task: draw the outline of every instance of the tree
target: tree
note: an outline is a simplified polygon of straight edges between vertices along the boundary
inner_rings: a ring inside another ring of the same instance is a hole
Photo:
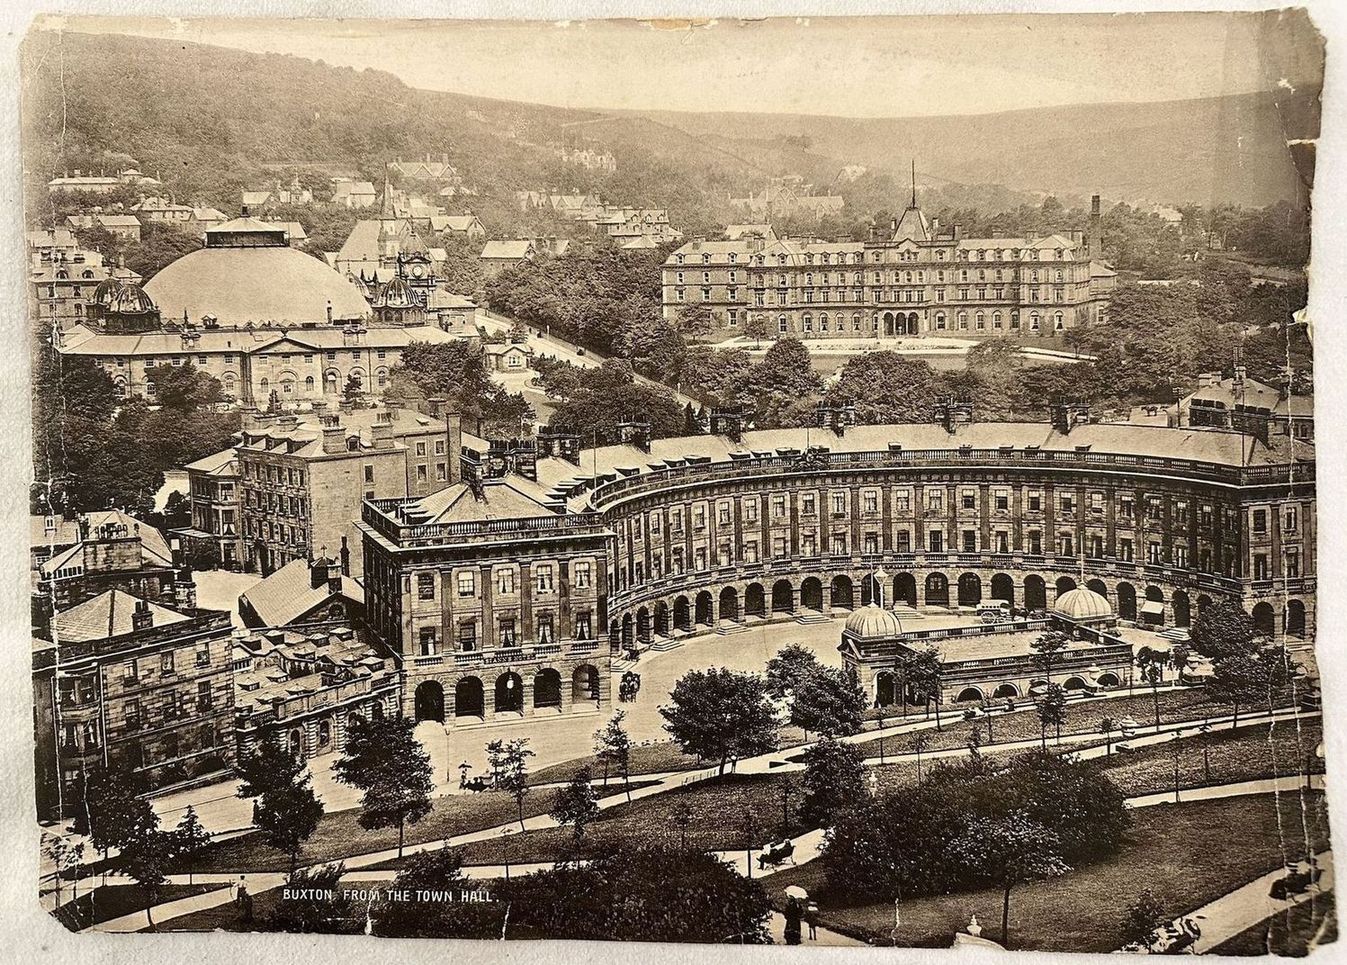
[[[765,753],[777,745],[777,724],[761,677],[714,667],[706,671],[690,671],[677,681],[671,694],[671,704],[660,708],[665,729],[684,752],[718,762],[720,775],[724,774],[726,765],[730,760]]]
[[[74,827],[77,833],[87,834],[94,849],[102,852],[106,868],[110,850],[114,848],[121,850],[157,824],[157,818],[148,802],[137,795],[137,788],[129,771],[117,768],[96,767],[86,773],[82,798],[83,808],[77,809]]]
[[[568,866],[524,876],[493,889],[510,907],[509,927],[513,937],[558,938],[585,941],[605,940],[769,944],[766,926],[771,910],[764,888],[713,854],[672,850],[661,846],[636,845],[601,854],[581,867]]]
[[[352,372],[348,377],[343,388],[343,401],[352,405],[357,405],[361,403],[363,399],[363,383],[359,376]]]
[[[269,917],[269,925],[276,931],[305,934],[321,933],[336,934],[354,934],[362,930],[366,919],[365,915],[356,913],[349,898],[345,897],[340,881],[345,872],[344,865],[337,863],[309,869],[291,870],[285,884],[293,896],[290,900],[277,901]]]
[[[814,732],[828,737],[847,736],[861,731],[868,698],[858,681],[854,669],[827,667],[820,665],[802,679],[795,689],[791,707],[791,722],[808,732]]]
[[[922,785],[922,754],[928,748],[931,741],[931,735],[925,731],[920,731],[913,735],[912,744],[913,750],[916,756],[917,774],[917,781],[918,785]]]
[[[406,824],[415,823],[432,810],[431,795],[434,789],[429,757],[414,735],[415,721],[406,717],[387,716],[367,721],[360,717],[353,717],[348,727],[345,750],[335,767],[337,780],[363,791],[359,824],[366,829],[398,827],[398,856],[402,856]]]
[[[447,846],[411,855],[394,879],[390,891],[429,896],[431,900],[400,901],[385,897],[374,911],[372,933],[380,937],[469,938],[501,937],[501,928],[492,904],[482,905],[452,900],[435,900],[436,896],[450,898],[471,885],[463,873],[460,852]]]
[[[1106,737],[1106,755],[1111,756],[1112,750],[1112,734],[1117,728],[1115,721],[1110,717],[1106,716],[1101,719],[1099,726],[1100,732]]]
[[[78,871],[84,849],[83,843],[72,844],[60,835],[48,833],[44,831],[41,835],[42,850],[51,861],[55,869],[54,878],[56,908],[61,907],[62,881],[67,873],[74,871],[72,885],[72,902],[77,901]]]
[[[259,742],[250,753],[240,755],[235,765],[235,772],[241,783],[235,795],[240,798],[253,798],[261,796],[267,790],[292,785],[301,779],[306,770],[306,764],[302,756],[291,753],[281,746],[279,739],[273,731]]]
[[[1229,705],[1232,710],[1232,729],[1238,728],[1239,707],[1253,703],[1265,693],[1263,685],[1265,678],[1263,670],[1255,658],[1247,653],[1236,653],[1217,660],[1213,666],[1213,673],[1208,689],[1211,699],[1216,702]]]
[[[1040,721],[1042,745],[1046,750],[1046,729],[1050,726],[1055,727],[1057,741],[1060,745],[1061,728],[1066,719],[1066,701],[1065,692],[1060,685],[1054,683],[1048,685],[1046,691],[1043,696],[1039,698],[1037,708]]]
[[[1056,834],[1023,812],[1014,812],[1002,818],[978,819],[970,822],[964,835],[954,845],[966,861],[979,865],[1000,887],[1003,893],[1001,931],[1001,944],[1007,948],[1011,892],[1017,884],[1063,875],[1070,869],[1060,853],[1060,840]]]
[[[1058,630],[1045,630],[1029,645],[1033,653],[1032,659],[1035,667],[1043,671],[1048,682],[1051,683],[1052,671],[1069,643],[1069,638],[1067,634]]]
[[[290,857],[290,870],[293,875],[301,846],[316,830],[325,809],[313,790],[304,760],[282,748],[274,733],[263,740],[252,753],[241,756],[235,767],[242,781],[236,796],[253,799],[253,821],[269,845]]]
[[[941,378],[927,362],[886,350],[852,356],[843,366],[837,378],[823,395],[826,405],[854,405],[857,421],[864,424],[917,423],[928,422],[941,390]]]
[[[571,825],[577,846],[583,836],[585,828],[597,817],[599,810],[597,799],[592,786],[592,773],[589,766],[585,765],[577,769],[569,782],[558,794],[549,815],[562,826]]]
[[[744,332],[746,336],[754,340],[755,349],[760,348],[761,341],[767,337],[769,332],[767,316],[761,312],[755,312],[749,314],[744,323]]]
[[[904,668],[909,680],[905,682],[912,686],[917,696],[924,700],[929,718],[931,703],[935,704],[936,726],[937,731],[943,730],[940,714],[943,690],[944,668],[937,649],[931,647],[916,652],[915,659]]]
[[[528,758],[535,756],[535,752],[528,747],[529,738],[515,738],[504,741],[498,740],[487,744],[488,761],[494,775],[496,788],[505,791],[514,798],[521,830],[525,830],[523,808],[523,803],[529,792]]]
[[[1151,889],[1147,888],[1141,891],[1136,900],[1129,905],[1120,923],[1120,928],[1122,943],[1148,946],[1153,942],[1156,932],[1173,918]]]
[[[1257,630],[1252,619],[1237,600],[1218,600],[1199,612],[1190,629],[1190,644],[1193,650],[1214,661],[1238,654],[1250,654],[1256,647]]]
[[[806,677],[821,666],[814,652],[809,648],[797,643],[792,643],[778,651],[766,664],[765,677],[766,692],[773,698],[780,699],[796,689]]]
[[[694,303],[686,305],[678,311],[675,326],[676,330],[684,336],[691,342],[696,343],[710,333],[714,327],[714,319],[710,310],[703,305]]]
[[[189,877],[189,885],[193,883],[193,874],[195,861],[209,844],[212,836],[201,825],[193,806],[189,805],[180,822],[173,832],[172,849],[175,856],[179,861],[187,866]]]
[[[1158,697],[1158,689],[1163,677],[1163,670],[1169,659],[1168,654],[1154,650],[1146,645],[1137,649],[1135,656],[1135,661],[1144,682],[1148,684],[1152,691],[1155,725],[1158,731],[1161,723],[1160,709]]]
[[[610,767],[614,767],[625,784],[628,801],[631,801],[630,772],[630,763],[632,742],[629,734],[623,725],[626,715],[624,710],[619,709],[604,727],[595,733],[595,752],[598,759],[602,764],[604,785],[607,785]]]
[[[863,754],[855,745],[842,743],[831,736],[826,736],[804,753],[803,800],[801,806],[801,816],[810,826],[829,827],[841,811],[866,798],[865,764]]]
[[[156,927],[152,917],[152,907],[157,903],[160,892],[167,879],[165,868],[173,855],[173,841],[172,834],[158,829],[157,825],[140,835],[122,851],[127,873],[140,885],[147,902],[146,911],[149,930],[155,931]]]

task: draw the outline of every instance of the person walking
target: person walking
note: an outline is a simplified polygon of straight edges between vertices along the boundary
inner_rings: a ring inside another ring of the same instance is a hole
[[[818,905],[812,900],[810,900],[804,912],[804,919],[808,927],[808,936],[811,941],[817,941],[817,935]]]
[[[784,934],[786,945],[801,945],[801,932],[802,910],[797,898],[792,897],[787,900],[784,912],[785,923]]]

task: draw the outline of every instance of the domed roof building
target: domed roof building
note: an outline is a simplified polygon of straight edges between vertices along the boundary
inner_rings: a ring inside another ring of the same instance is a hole
[[[223,327],[270,322],[309,323],[342,323],[366,318],[371,309],[356,285],[326,264],[287,245],[285,227],[251,219],[236,219],[205,231],[205,247],[178,258],[155,275],[144,289],[166,318],[197,320],[208,314],[215,317]]]
[[[900,634],[902,630],[899,620],[893,613],[872,603],[859,608],[848,617],[844,629],[844,634],[859,640],[868,640],[892,638]]]
[[[154,301],[138,284],[107,278],[95,290],[95,297],[89,311],[90,321],[100,331],[111,335],[124,334],[141,334],[154,331],[160,327],[161,315]]]
[[[111,304],[113,298],[123,285],[117,277],[110,275],[95,287],[92,298],[92,304],[105,309]]]
[[[1107,599],[1101,595],[1085,587],[1077,587],[1060,595],[1052,607],[1053,615],[1077,624],[1116,623],[1115,615]]]

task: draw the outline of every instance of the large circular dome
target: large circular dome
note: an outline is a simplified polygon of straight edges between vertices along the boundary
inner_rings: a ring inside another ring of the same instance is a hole
[[[1105,597],[1084,587],[1078,587],[1060,595],[1052,607],[1054,613],[1067,619],[1075,621],[1089,621],[1109,618],[1113,616],[1113,610]]]
[[[192,321],[210,314],[224,324],[275,322],[326,322],[329,302],[334,320],[363,319],[371,310],[357,288],[339,273],[314,258],[290,247],[261,246],[257,247],[207,247],[191,252],[166,266],[145,285],[145,291],[153,300],[166,320],[181,318],[185,311]]]
[[[901,633],[901,626],[897,618],[889,611],[872,604],[868,604],[853,612],[846,621],[845,630],[855,637],[863,639],[890,638]]]

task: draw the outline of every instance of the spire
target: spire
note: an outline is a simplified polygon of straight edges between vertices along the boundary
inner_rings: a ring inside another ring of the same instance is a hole
[[[386,166],[384,184],[381,214],[383,218],[393,218],[395,215],[391,191],[391,184]]]
[[[913,158],[911,162],[911,182],[912,186],[911,203],[912,208],[917,208],[915,173],[915,159]]]

